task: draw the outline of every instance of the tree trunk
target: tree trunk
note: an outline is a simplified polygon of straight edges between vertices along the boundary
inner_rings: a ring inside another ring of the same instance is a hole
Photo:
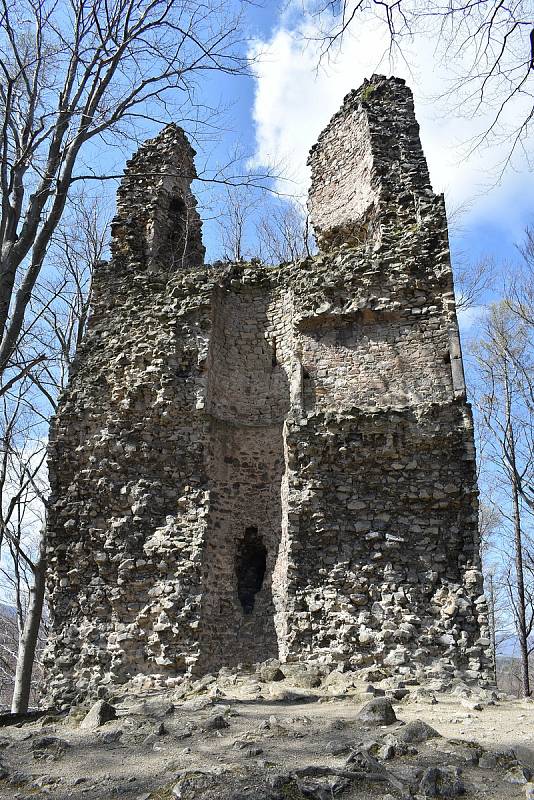
[[[517,588],[517,623],[521,665],[521,679],[522,693],[524,697],[530,696],[528,651],[526,612],[526,605],[524,579],[522,540],[521,523],[519,503],[519,494],[516,480],[513,475],[512,481],[513,516],[514,524],[514,539],[515,565]]]
[[[44,601],[46,568],[46,547],[45,534],[43,530],[39,547],[39,555],[34,570],[34,583],[30,590],[29,602],[23,629],[19,642],[13,696],[11,708],[11,713],[27,713],[29,703],[33,668]]]
[[[493,666],[494,678],[496,687],[498,688],[497,673],[496,646],[495,609],[495,591],[493,575],[489,574],[489,612],[490,632]]]

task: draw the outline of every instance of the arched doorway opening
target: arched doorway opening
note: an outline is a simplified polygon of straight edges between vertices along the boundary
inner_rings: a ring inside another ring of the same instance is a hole
[[[247,527],[244,536],[239,544],[236,555],[237,592],[244,614],[251,614],[254,608],[256,594],[261,590],[266,569],[267,550],[256,527]]]

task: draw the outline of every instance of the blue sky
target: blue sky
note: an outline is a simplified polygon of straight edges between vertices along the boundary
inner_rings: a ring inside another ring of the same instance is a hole
[[[319,66],[318,45],[311,40],[317,32],[301,11],[304,0],[277,0],[247,7],[245,46],[255,58],[251,76],[227,76],[213,71],[200,85],[198,99],[211,106],[223,106],[226,110],[219,121],[219,128],[209,135],[203,134],[197,144],[197,168],[215,168],[237,149],[244,162],[260,171],[270,168],[281,177],[272,184],[282,192],[306,195],[308,175],[305,163],[309,149],[346,94],[374,72],[404,76],[414,93],[417,115],[421,128],[421,136],[435,191],[444,192],[451,221],[450,230],[453,259],[461,252],[474,260],[490,254],[499,264],[516,257],[515,245],[522,237],[525,226],[534,220],[534,185],[526,156],[520,152],[503,173],[503,163],[509,152],[509,130],[529,107],[530,98],[520,100],[508,110],[496,137],[470,153],[471,140],[488,127],[493,107],[474,108],[460,96],[443,98],[455,70],[472,55],[466,50],[453,66],[439,59],[432,35],[405,41],[405,59],[392,64],[385,54],[388,42],[384,26],[358,20],[357,35],[346,37],[336,58]],[[210,186],[197,182],[193,189],[200,196],[208,261],[220,256],[220,231],[210,204]],[[99,152],[97,156],[113,166],[119,174],[134,145],[128,143],[122,153]],[[113,205],[116,183],[95,187]],[[140,139],[157,132],[157,126],[138,134]]]
[[[498,262],[515,257],[514,244],[521,239],[524,227],[533,220],[534,192],[527,160],[520,152],[503,174],[503,163],[510,147],[505,125],[512,125],[526,107],[520,101],[507,112],[498,136],[469,154],[472,138],[483,131],[491,118],[492,107],[482,108],[470,116],[471,106],[466,102],[453,109],[451,100],[437,96],[447,88],[450,78],[449,67],[439,62],[430,37],[420,37],[407,44],[407,62],[392,64],[382,56],[388,44],[382,27],[358,25],[358,37],[347,37],[336,60],[317,69],[318,57],[317,44],[302,42],[315,33],[302,15],[292,10],[292,2],[283,1],[249,8],[250,52],[257,57],[253,78],[214,75],[205,88],[206,101],[230,106],[226,119],[227,127],[216,146],[209,145],[210,158],[215,161],[238,144],[241,152],[250,157],[249,163],[260,169],[270,165],[286,173],[292,183],[277,182],[277,187],[285,191],[305,193],[307,182],[305,163],[308,150],[350,89],[357,88],[365,77],[377,72],[404,76],[414,93],[423,146],[426,154],[435,191],[444,191],[451,218],[451,244],[453,255],[461,249],[472,257],[491,254]],[[207,222],[204,231],[209,254],[213,256],[217,249],[217,226]]]

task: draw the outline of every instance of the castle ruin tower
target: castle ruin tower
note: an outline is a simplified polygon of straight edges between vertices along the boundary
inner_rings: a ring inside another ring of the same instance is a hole
[[[195,174],[192,150],[181,129],[172,125],[144,144],[128,164],[119,192],[110,263],[97,267],[90,323],[50,432],[49,589],[52,629],[46,656],[48,701],[60,707],[123,685],[150,687],[178,685],[185,676],[277,658],[286,670],[305,661],[325,673],[336,668],[354,670],[362,679],[401,678],[490,681],[490,652],[477,537],[477,493],[472,419],[465,392],[443,197],[433,193],[415,119],[411,92],[401,80],[374,76],[346,98],[310,153],[312,179],[308,206],[319,246],[318,255],[277,267],[246,263],[205,265],[200,222],[190,184]]]
[[[156,138],[145,143],[130,160],[117,193],[117,212],[112,224],[112,255],[115,261],[127,261],[130,270],[159,269],[170,274],[177,269],[198,266],[203,263],[205,251],[201,236],[201,221],[196,209],[197,201],[190,189],[192,180],[197,177],[194,161],[195,153],[182,129],[173,123],[164,128]]]
[[[117,196],[117,212],[112,224],[111,262],[97,265],[93,281],[91,314],[86,334],[50,432],[49,470],[51,493],[48,520],[49,601],[52,614],[47,691],[52,703],[67,703],[139,674],[164,672],[168,664],[185,670],[183,658],[195,648],[189,622],[195,619],[195,604],[189,600],[196,587],[202,490],[194,475],[203,471],[196,450],[199,435],[190,417],[203,390],[202,361],[196,342],[203,342],[201,331],[188,328],[183,337],[178,318],[183,281],[204,259],[200,218],[190,186],[195,175],[194,152],[181,127],[168,124],[157,137],[146,142],[128,163]],[[168,547],[162,532],[176,515],[177,499],[181,498],[180,532]],[[178,625],[174,618],[172,633],[164,628],[175,602],[180,609]],[[180,667],[174,656],[175,647],[182,653]],[[185,485],[190,493],[185,502]]]
[[[347,97],[310,152],[312,180],[308,207],[321,252],[294,294],[302,376],[303,421],[290,425],[286,443],[296,479],[289,478],[289,508],[300,508],[298,523],[287,534],[302,559],[290,575],[288,594],[304,621],[288,633],[287,659],[304,650],[378,670],[451,677],[461,672],[479,681],[487,678],[489,643],[478,546],[477,520],[478,508],[472,418],[465,391],[443,196],[433,193],[415,119],[412,93],[402,80],[375,75]]]

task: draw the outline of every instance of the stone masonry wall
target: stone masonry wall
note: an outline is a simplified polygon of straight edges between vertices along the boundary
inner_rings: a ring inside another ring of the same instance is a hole
[[[90,324],[50,437],[49,594],[53,618],[47,660],[49,701],[61,706],[120,684],[173,685],[185,675],[274,658],[421,678],[437,675],[490,681],[486,612],[477,542],[477,496],[471,415],[465,396],[443,198],[432,194],[409,91],[402,81],[375,76],[348,96],[311,153],[310,211],[321,249],[316,256],[277,269],[248,263],[204,265],[199,221],[190,187],[194,154],[180,129],[172,125],[143,147],[129,163],[119,195],[111,263],[98,266]]]

